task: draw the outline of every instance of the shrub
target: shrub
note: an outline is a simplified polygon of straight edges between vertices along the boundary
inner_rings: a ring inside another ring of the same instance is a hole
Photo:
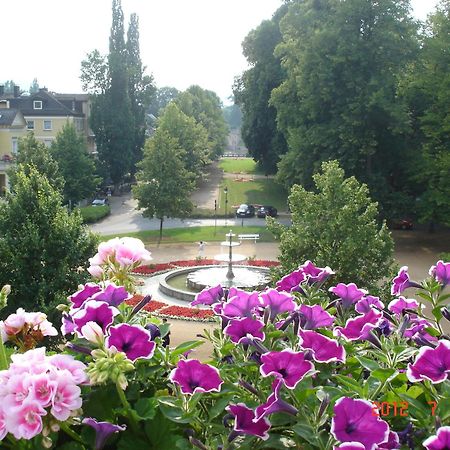
[[[79,208],[80,213],[84,223],[93,223],[97,222],[110,214],[110,205],[103,205],[101,206],[88,206]]]

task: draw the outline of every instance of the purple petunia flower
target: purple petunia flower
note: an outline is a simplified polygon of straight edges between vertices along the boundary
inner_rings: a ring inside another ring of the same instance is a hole
[[[430,322],[425,319],[419,317],[419,316],[411,314],[409,318],[408,328],[404,331],[403,336],[407,338],[410,338],[417,342],[421,342],[424,339],[430,342],[436,342],[438,339],[434,336],[430,335],[426,330],[427,327],[431,327]]]
[[[372,309],[367,313],[352,319],[348,319],[344,328],[342,327],[336,327],[334,330],[334,334],[337,336],[343,336],[346,340],[350,341],[357,340],[363,340],[368,339],[370,331],[378,326],[383,317],[381,313]]]
[[[282,379],[275,379],[272,384],[272,392],[265,403],[257,407],[255,411],[255,417],[252,422],[256,422],[264,417],[277,412],[283,412],[295,416],[298,412],[297,408],[280,398],[280,391],[283,384]]]
[[[358,442],[364,445],[367,450],[374,450],[378,444],[387,441],[389,434],[389,427],[387,423],[378,416],[374,416],[372,411],[373,406],[369,401],[358,399],[354,399],[347,397],[341,397],[336,403],[334,407],[334,414],[331,425],[331,433],[339,442]]]
[[[151,337],[151,332],[139,325],[131,325],[123,323],[109,329],[110,336],[106,339],[106,346],[109,348],[113,346],[119,351],[125,353],[128,359],[134,361],[139,358],[150,358],[153,356],[156,344]]]
[[[400,448],[400,444],[399,437],[397,433],[393,431],[390,431],[387,440],[377,446],[377,450],[385,450],[398,449]]]
[[[402,312],[406,309],[416,309],[419,307],[419,303],[414,299],[407,299],[403,296],[400,296],[400,297],[391,301],[388,305],[388,310],[398,315],[402,314]]]
[[[89,321],[95,322],[102,328],[103,332],[112,324],[115,316],[119,314],[119,312],[116,308],[109,305],[107,303],[93,300],[89,300],[84,303],[83,308],[76,311],[71,315],[76,327],[75,331],[81,337],[81,328]]]
[[[233,415],[235,419],[234,430],[237,434],[245,434],[259,437],[266,441],[269,437],[268,431],[271,426],[270,422],[265,417],[254,422],[255,416],[255,412],[242,403],[231,404],[225,408],[229,413]]]
[[[408,272],[408,266],[404,266],[400,268],[397,276],[393,280],[391,288],[391,294],[396,296],[401,294],[405,290],[410,287],[420,287],[419,284],[410,280]]]
[[[441,284],[442,284],[444,288],[446,285],[450,283],[450,262],[444,262],[440,259],[436,264],[436,265],[431,267],[429,271],[429,274],[433,277]]]
[[[222,315],[228,318],[241,317],[252,317],[255,312],[257,312],[262,305],[259,296],[258,292],[249,293],[240,289],[232,288],[229,290],[228,301],[223,304]]]
[[[444,340],[440,340],[438,345],[436,348],[424,347],[421,348],[413,364],[408,364],[407,375],[408,379],[413,382],[418,382],[427,379],[435,384],[443,382],[449,377],[450,371],[450,341]]]
[[[327,327],[332,325],[334,321],[334,317],[327,312],[319,305],[310,306],[308,305],[302,304],[299,309],[300,315],[300,326],[304,329],[315,329],[321,327]]]
[[[274,320],[277,315],[283,313],[287,312],[291,312],[295,310],[297,306],[292,295],[291,295],[286,292],[280,292],[275,289],[269,289],[266,291],[261,293],[260,296],[263,306],[270,309],[270,320]]]
[[[94,283],[86,283],[82,288],[67,298],[73,303],[73,308],[80,308],[84,302],[97,292],[101,291],[101,287]]]
[[[307,280],[308,284],[323,283],[327,278],[335,273],[331,268],[327,266],[323,268],[318,267],[314,265],[311,261],[307,260],[299,269],[303,270]]]
[[[182,393],[191,395],[197,392],[219,392],[223,382],[220,377],[218,369],[208,364],[204,364],[197,360],[180,360],[178,363],[176,368],[171,371],[169,378],[171,381],[179,385]]]
[[[262,341],[265,339],[265,335],[262,330],[264,327],[264,322],[250,318],[246,317],[242,318],[231,319],[228,324],[224,329],[224,334],[229,335],[233,343],[244,344],[250,344],[249,338],[258,339]]]
[[[224,292],[222,287],[220,284],[216,286],[203,289],[202,291],[195,295],[194,301],[192,301],[190,305],[193,306],[201,304],[204,305],[212,305],[220,301],[224,297]]]
[[[355,310],[360,314],[364,314],[370,311],[370,309],[375,308],[379,310],[383,310],[384,306],[383,302],[380,301],[379,297],[377,297],[370,295],[366,295],[357,302],[355,306]]]
[[[107,440],[111,434],[126,430],[126,425],[121,426],[113,424],[109,422],[99,422],[92,418],[86,418],[81,422],[84,424],[90,426],[95,429],[96,434],[95,443],[95,450],[100,450],[104,447]]]
[[[443,426],[438,429],[436,435],[431,436],[423,442],[423,446],[428,450],[448,450],[450,447],[450,426]]]
[[[314,331],[310,331],[299,329],[299,343],[302,348],[311,350],[312,352],[313,359],[318,362],[327,363],[336,361],[345,362],[346,354],[344,347],[334,340],[320,334]]]
[[[276,284],[276,289],[280,291],[294,292],[295,291],[302,291],[300,284],[305,281],[306,281],[307,277],[302,269],[298,269],[285,276],[280,280]]]
[[[343,284],[345,283],[340,283],[333,287],[329,288],[329,291],[333,293],[342,300],[342,305],[345,309],[349,307],[361,299],[365,295],[369,293],[366,290],[358,288],[355,283]]]
[[[287,388],[292,389],[308,374],[314,370],[314,365],[309,361],[305,361],[305,356],[303,352],[295,352],[289,349],[286,349],[279,352],[269,352],[262,355],[261,358],[262,365],[260,367],[260,371],[263,377],[273,375],[278,378],[282,379]]]
[[[103,301],[107,303],[111,306],[118,306],[125,301],[130,299],[132,297],[126,290],[123,286],[117,286],[112,282],[107,285],[105,289],[92,295],[92,300]]]
[[[362,444],[358,442],[345,442],[338,446],[335,446],[334,445],[333,450],[365,450],[366,447]]]

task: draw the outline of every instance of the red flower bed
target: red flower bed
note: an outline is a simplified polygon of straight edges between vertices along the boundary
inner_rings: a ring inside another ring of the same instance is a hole
[[[154,300],[151,301],[145,305],[143,309],[148,312],[159,312],[159,310],[168,306],[168,304],[160,301]]]
[[[264,260],[251,260],[246,263],[246,264],[250,266],[261,267],[274,267],[279,266],[280,263],[278,261]]]
[[[153,264],[139,267],[134,270],[134,273],[149,275],[159,272],[165,271],[168,270],[175,268],[176,267],[171,264],[173,263],[163,263],[159,264]]]
[[[207,319],[213,317],[214,315],[213,311],[209,310],[193,308],[186,307],[180,306],[169,306],[158,311],[158,315],[179,317],[192,318]]]

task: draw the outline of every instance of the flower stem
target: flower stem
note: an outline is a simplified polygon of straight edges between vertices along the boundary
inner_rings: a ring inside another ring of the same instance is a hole
[[[0,370],[7,370],[8,368],[8,362],[6,354],[6,350],[2,339],[0,337]]]
[[[133,432],[137,433],[139,432],[139,428],[130,405],[126,397],[124,392],[117,382],[116,383],[116,388],[119,397],[128,417]]]
[[[75,441],[85,445],[85,443],[76,432],[71,429],[65,422],[60,422],[59,425],[62,430]]]

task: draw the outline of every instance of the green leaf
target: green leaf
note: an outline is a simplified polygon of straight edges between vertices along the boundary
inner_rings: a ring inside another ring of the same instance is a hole
[[[443,317],[443,316],[441,312],[441,306],[436,306],[432,311],[432,313],[438,323]]]
[[[385,368],[379,368],[381,369],[374,370],[371,374],[371,376],[383,382],[392,380],[396,377],[398,373],[395,369]]]
[[[204,344],[204,342],[202,341],[197,340],[195,341],[188,341],[181,344],[171,351],[171,360],[174,360],[176,356],[180,355]]]
[[[380,368],[379,364],[374,360],[361,356],[356,356],[356,358],[364,368],[370,371],[374,371]]]
[[[232,397],[233,396],[228,396],[220,398],[214,403],[214,404],[208,411],[210,420],[214,419],[216,417],[223,412],[225,408],[229,403]]]
[[[304,439],[305,439],[306,442],[311,443],[317,444],[318,442],[317,436],[313,428],[306,424],[302,423],[298,423],[292,427],[292,430],[299,436]]]
[[[134,408],[140,418],[146,420],[153,419],[157,411],[158,402],[156,398],[140,398]]]
[[[342,385],[348,388],[347,392],[355,392],[362,396],[364,392],[362,384],[359,383],[353,379],[345,376],[339,375],[335,375],[334,377],[338,382],[339,385]]]

